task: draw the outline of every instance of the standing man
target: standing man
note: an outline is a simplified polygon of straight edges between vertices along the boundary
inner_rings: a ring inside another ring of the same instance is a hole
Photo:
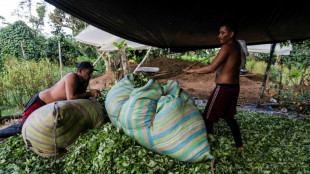
[[[236,113],[236,107],[240,89],[239,82],[239,78],[241,59],[241,49],[239,44],[236,39],[237,29],[236,25],[231,22],[226,22],[220,26],[219,34],[218,36],[219,40],[222,45],[220,51],[216,57],[210,65],[199,68],[188,68],[184,70],[187,73],[212,73],[216,71],[216,79],[215,77],[216,86],[208,100],[203,116],[204,117],[208,133],[212,134],[213,128],[213,122],[218,122],[219,118],[224,118],[231,130],[238,150],[240,151],[244,150],[244,149],[241,137],[240,129],[234,117]]]
[[[86,92],[87,87],[92,76],[93,71],[95,70],[90,62],[84,61],[79,63],[77,67],[77,73],[69,73],[66,75],[52,87],[34,95],[28,102],[25,107],[21,123],[15,124],[7,128],[0,130],[0,138],[6,138],[21,133],[22,127],[24,123],[31,113],[37,109],[45,105],[53,102],[65,100],[82,99],[86,99],[91,97],[96,98],[100,96],[99,90],[94,89],[90,89],[90,91]]]

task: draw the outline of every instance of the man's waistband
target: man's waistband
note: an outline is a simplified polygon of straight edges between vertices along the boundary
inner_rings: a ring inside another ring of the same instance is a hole
[[[240,84],[238,83],[236,84],[215,84],[218,86],[223,87],[236,88],[240,87]]]

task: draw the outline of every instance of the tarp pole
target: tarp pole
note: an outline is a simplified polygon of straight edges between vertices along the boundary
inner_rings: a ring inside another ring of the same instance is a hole
[[[94,67],[96,64],[104,54],[105,52],[104,50],[102,53],[93,64]]]
[[[140,62],[136,68],[133,73],[135,73],[137,70],[142,64],[148,56],[152,47],[149,47],[149,48],[145,56],[141,62]]]
[[[304,65],[304,68],[302,73],[300,82],[299,86],[303,84],[301,83],[304,83],[304,76],[306,72],[309,65],[310,52],[309,50],[308,57],[307,55],[306,61]]]
[[[262,85],[262,86],[259,97],[257,105],[257,108],[261,106],[262,101],[264,92],[265,90],[266,84],[268,79],[271,66],[272,60],[274,54],[276,43],[274,43],[271,45],[271,49],[270,51],[268,63],[265,74],[264,79]]]

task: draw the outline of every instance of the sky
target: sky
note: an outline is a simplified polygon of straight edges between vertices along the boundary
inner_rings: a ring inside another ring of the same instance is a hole
[[[12,12],[13,13],[15,9],[17,9],[19,4],[21,0],[0,0],[0,16],[4,17],[8,23],[13,23],[18,20],[19,20],[17,16],[12,16]],[[51,36],[51,30],[52,30],[49,23],[48,14],[53,11],[54,8],[55,7],[46,2],[47,6],[47,12],[45,18],[45,26],[43,34],[47,36]],[[42,0],[32,0],[32,14],[35,15],[37,14],[36,9],[36,3],[44,1]],[[7,25],[5,25],[1,23],[0,24],[0,28],[1,28]],[[26,22],[25,19],[20,19]],[[32,26],[30,25],[28,24],[28,26]]]

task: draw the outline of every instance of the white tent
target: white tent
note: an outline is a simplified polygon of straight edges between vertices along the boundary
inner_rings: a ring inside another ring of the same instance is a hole
[[[114,46],[113,42],[120,44],[124,39],[126,44],[127,43],[128,46],[135,50],[144,49],[148,49],[151,47],[149,46],[148,46],[130,41],[127,40],[114,35],[97,28],[93,26],[89,25],[89,26],[84,29],[84,30],[75,37],[76,40],[84,43],[96,46],[100,46],[100,50],[105,51],[114,51],[118,49],[116,46]]]
[[[259,45],[255,45],[247,46],[248,52],[253,52],[266,53],[270,54],[271,44],[261,44]],[[281,48],[279,44],[276,44],[275,51],[274,53],[280,55],[290,55],[290,51],[292,51],[292,46],[290,43],[289,46],[284,46]]]

